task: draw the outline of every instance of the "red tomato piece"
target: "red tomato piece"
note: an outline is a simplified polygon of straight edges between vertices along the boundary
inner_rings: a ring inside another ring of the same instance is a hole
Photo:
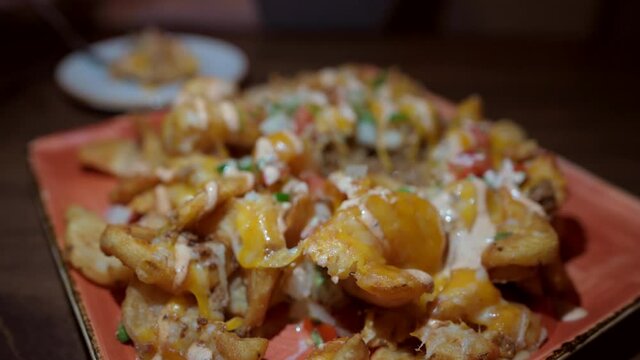
[[[314,116],[307,106],[299,106],[295,112],[293,116],[294,122],[294,132],[298,135],[303,134],[309,126],[313,124],[314,120]]]
[[[337,334],[334,327],[326,324],[313,325],[312,321],[307,319],[299,323],[287,325],[283,330],[270,341],[265,356],[268,359],[294,359],[299,360],[306,359],[311,352],[315,349],[315,345],[311,335],[314,330],[318,332],[322,338],[324,342],[330,341],[336,338]]]

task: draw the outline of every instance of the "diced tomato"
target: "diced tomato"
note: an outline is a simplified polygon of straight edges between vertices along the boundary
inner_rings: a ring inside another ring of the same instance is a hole
[[[476,124],[471,124],[469,129],[472,135],[476,149],[489,149],[490,141],[488,133],[486,131]]]
[[[294,122],[294,132],[299,135],[303,133],[309,126],[313,124],[314,120],[314,116],[307,106],[299,106],[295,112],[293,116]]]
[[[452,160],[448,163],[449,169],[456,177],[458,179],[463,179],[470,175],[482,176],[485,172],[491,168],[491,161],[485,152],[477,152],[467,151],[459,154]]]
[[[315,195],[315,196],[319,197],[323,195],[326,183],[326,179],[315,171],[305,171],[300,174],[300,178],[305,182],[306,182],[309,188],[311,194]]]
[[[308,318],[302,322],[288,325],[277,335],[270,341],[265,356],[268,359],[286,359],[299,360],[306,359],[311,352],[315,349],[315,345],[311,335],[314,330],[318,332],[322,338],[324,342],[330,341],[336,338],[337,334],[335,328],[329,325],[325,324],[314,325]]]

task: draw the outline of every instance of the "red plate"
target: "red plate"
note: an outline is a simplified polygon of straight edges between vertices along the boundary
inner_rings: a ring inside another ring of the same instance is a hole
[[[640,303],[640,268],[637,264],[640,257],[640,226],[636,218],[640,212],[640,200],[607,183],[568,161],[561,159],[560,164],[567,178],[571,196],[558,215],[570,230],[563,241],[577,244],[578,253],[568,261],[567,268],[581,299],[581,306],[587,310],[588,316],[574,322],[559,322],[551,318],[544,318],[550,337],[538,352],[533,355],[534,359],[561,358],[569,354],[636,309]],[[115,359],[135,359],[134,347],[120,344],[113,335],[120,320],[120,307],[111,291],[93,284],[62,262],[60,250],[64,244],[64,212],[70,204],[79,204],[99,213],[104,213],[108,205],[107,194],[116,181],[107,176],[82,170],[77,157],[77,151],[80,146],[100,139],[134,136],[134,126],[130,117],[123,116],[99,124],[39,138],[29,144],[29,160],[37,182],[46,218],[45,223],[59,271],[88,346],[94,358]],[[452,113],[453,107],[443,99],[435,99],[442,113]],[[153,121],[160,121],[162,114],[152,114]]]

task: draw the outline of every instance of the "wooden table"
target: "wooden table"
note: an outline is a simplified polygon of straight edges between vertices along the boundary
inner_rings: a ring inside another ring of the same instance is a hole
[[[493,118],[507,117],[518,121],[544,146],[559,153],[636,195],[640,194],[640,114],[637,61],[625,48],[557,42],[538,42],[450,40],[428,40],[410,36],[379,37],[352,35],[312,35],[304,38],[273,34],[269,35],[237,35],[226,37],[242,47],[249,55],[252,69],[246,83],[262,82],[272,71],[289,74],[300,70],[351,61],[370,62],[381,65],[396,65],[421,80],[434,91],[455,100],[472,93],[480,93],[486,101],[487,114]],[[33,186],[25,161],[27,141],[43,134],[96,122],[109,116],[80,106],[64,95],[53,82],[53,68],[65,51],[52,34],[38,33],[17,38],[8,33],[0,62],[0,133],[2,137],[0,144],[0,230],[0,358],[45,359],[81,359],[87,356],[43,235],[34,205]],[[637,358],[640,351],[637,326],[640,322],[640,314],[635,314],[580,351],[579,355],[592,357]]]

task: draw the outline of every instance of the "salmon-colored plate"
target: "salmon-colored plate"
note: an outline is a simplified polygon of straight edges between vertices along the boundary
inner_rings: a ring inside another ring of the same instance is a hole
[[[576,322],[560,322],[549,317],[544,317],[549,336],[540,350],[533,355],[533,359],[558,358],[565,356],[638,307],[640,295],[640,268],[636,265],[640,257],[640,225],[637,220],[640,209],[640,200],[614,187],[566,160],[561,160],[561,165],[568,181],[570,196],[559,215],[564,243],[570,245],[573,254],[567,263],[568,271],[581,298],[581,305],[589,314]],[[103,123],[36,139],[29,145],[29,160],[38,185],[44,210],[48,219],[49,233],[62,278],[92,354],[95,358],[114,359],[135,359],[134,347],[121,344],[116,340],[114,332],[120,320],[119,296],[86,280],[76,271],[62,263],[59,250],[64,246],[64,212],[70,204],[80,204],[99,213],[104,213],[108,206],[107,193],[116,181],[107,176],[83,170],[78,162],[77,151],[81,145],[100,139],[134,136],[134,127],[130,117],[124,116]],[[446,101],[438,100],[442,113],[450,113],[452,108]],[[151,114],[152,121],[161,121],[162,114]]]

